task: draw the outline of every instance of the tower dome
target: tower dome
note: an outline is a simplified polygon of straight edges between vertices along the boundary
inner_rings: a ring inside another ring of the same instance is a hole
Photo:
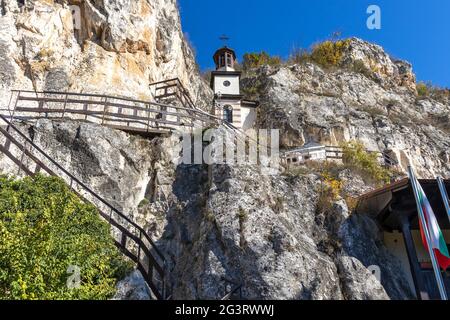
[[[225,46],[216,51],[213,57],[216,66],[216,70],[221,71],[235,71],[234,67],[236,60],[236,55],[234,50]]]

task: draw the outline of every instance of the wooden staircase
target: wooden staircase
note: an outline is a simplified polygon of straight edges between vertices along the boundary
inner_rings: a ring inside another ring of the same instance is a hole
[[[19,174],[22,172],[32,177],[39,172],[45,172],[50,175],[62,178],[81,199],[96,206],[101,216],[110,224],[116,246],[128,257],[135,262],[144,279],[156,299],[168,299],[167,286],[167,269],[165,257],[157,247],[147,232],[82,182],[64,168],[47,154],[15,126],[4,116],[0,114],[0,119],[6,123],[6,128],[0,125],[0,134],[4,136],[5,142],[0,145],[0,152],[7,156],[19,169]]]

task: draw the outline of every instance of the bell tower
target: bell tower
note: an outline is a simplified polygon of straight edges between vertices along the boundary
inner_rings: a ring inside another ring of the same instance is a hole
[[[231,49],[225,46],[224,47],[216,51],[216,52],[213,57],[214,61],[216,65],[216,70],[219,71],[235,71],[234,67],[236,60],[236,56],[234,50]]]
[[[213,56],[215,64],[216,70],[211,72],[211,87],[214,92],[214,109],[213,114],[228,122],[238,128],[246,130],[252,127],[256,117],[256,112],[255,108],[259,105],[256,101],[245,100],[240,91],[240,86],[241,72],[235,70],[236,62],[236,54],[234,50],[225,46],[216,51]]]
[[[236,59],[236,55],[234,50],[225,46],[216,51],[213,57],[216,67],[216,71],[212,72],[211,83],[213,90],[216,95],[240,95],[240,82],[241,72],[235,70]]]

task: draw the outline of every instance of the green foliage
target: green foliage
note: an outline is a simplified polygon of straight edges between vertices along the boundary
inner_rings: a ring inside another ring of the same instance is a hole
[[[343,149],[343,161],[346,166],[357,171],[362,174],[374,181],[378,183],[390,183],[390,172],[379,164],[378,157],[377,153],[367,152],[363,143],[357,141],[343,142],[341,146]]]
[[[244,54],[243,59],[242,67],[244,71],[247,71],[264,65],[279,66],[282,62],[280,57],[276,56],[271,56],[267,53],[264,51],[259,52],[261,53],[248,53]]]
[[[148,199],[144,198],[145,199],[141,200],[138,206],[138,208],[141,208],[151,203],[150,202]]]
[[[419,97],[424,97],[428,96],[430,92],[429,85],[423,82],[421,82],[416,85],[417,91]]]
[[[95,207],[81,201],[60,178],[39,176],[17,180],[0,175],[0,299],[108,299],[115,293],[115,284],[118,278],[123,277],[130,268],[130,264],[125,261],[114,244],[108,224],[101,219]],[[69,266],[78,266],[80,270],[80,287],[71,289],[67,287],[67,281],[71,274],[67,271]]]
[[[345,40],[331,41],[330,40],[314,45],[311,54],[311,59],[318,64],[324,67],[334,67],[339,65],[342,59],[343,54],[344,50],[348,48],[350,42],[349,40]]]
[[[442,103],[446,104],[450,102],[450,89],[437,86],[434,85],[430,82],[420,82],[416,85],[417,93],[419,98],[426,98],[426,97],[434,99]]]
[[[308,50],[301,48],[294,48],[290,54],[288,62],[292,64],[303,64],[312,60],[311,57],[311,55]]]

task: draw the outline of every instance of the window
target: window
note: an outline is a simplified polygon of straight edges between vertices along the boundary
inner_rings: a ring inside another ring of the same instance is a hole
[[[224,67],[225,65],[225,57],[224,55],[220,55],[219,58],[219,67]]]
[[[227,80],[223,82],[223,84],[225,87],[229,87],[231,84],[231,82]]]
[[[233,121],[233,111],[232,106],[228,105],[226,105],[225,107],[224,105],[223,116],[223,120],[228,121],[226,122],[232,123]]]
[[[232,67],[233,67],[233,62],[232,55],[228,53],[227,52],[226,57],[227,66]]]

